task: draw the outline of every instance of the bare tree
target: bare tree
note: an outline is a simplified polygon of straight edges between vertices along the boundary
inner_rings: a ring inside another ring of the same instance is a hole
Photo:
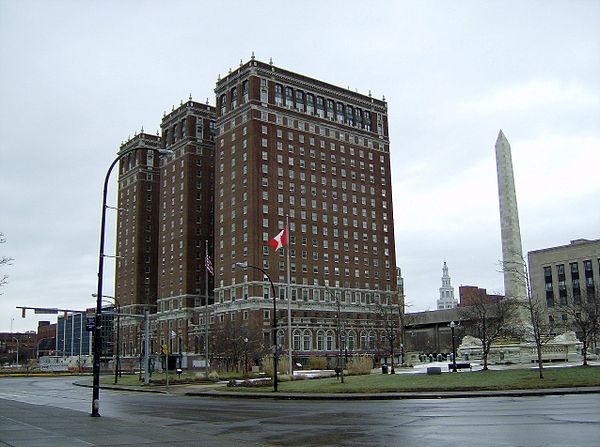
[[[251,363],[260,358],[267,352],[267,348],[263,345],[262,332],[257,328],[250,325],[242,325],[238,322],[228,320],[213,327],[211,331],[211,342],[212,349],[209,354],[212,365],[213,360],[218,360],[225,366],[226,370],[234,370],[239,371],[239,367],[243,364],[245,373],[246,362]]]
[[[539,376],[541,380],[544,378],[543,369],[543,360],[542,356],[543,350],[543,346],[552,340],[556,334],[556,324],[554,320],[549,318],[545,307],[541,299],[533,294],[528,269],[524,259],[521,256],[521,263],[515,264],[506,264],[502,263],[504,271],[507,271],[517,275],[518,280],[523,282],[526,286],[526,297],[514,297],[519,304],[521,308],[525,310],[528,319],[531,326],[530,328],[522,328],[520,337],[526,339],[532,337],[536,348],[536,352]]]
[[[574,328],[576,333],[582,344],[583,366],[588,366],[587,353],[588,349],[600,334],[600,293],[595,290],[590,290],[586,295],[586,300],[577,300],[573,299],[565,306],[561,309],[568,315],[568,322],[565,324],[570,328]]]
[[[493,343],[501,339],[511,338],[516,335],[517,329],[514,324],[518,309],[517,305],[515,301],[507,298],[500,299],[494,302],[489,302],[483,297],[479,298],[475,298],[470,306],[464,307],[459,310],[466,333],[467,333],[482,340],[482,358],[484,371],[488,369],[488,358],[491,347]]]
[[[8,256],[0,255],[0,266],[9,265],[13,259],[13,258]],[[4,274],[5,275],[0,275],[0,287],[4,286],[8,281],[8,275]],[[5,234],[1,233],[0,234],[0,244],[2,244],[6,242]]]
[[[415,320],[415,315],[407,314],[404,307],[409,307],[410,305],[398,303],[398,313],[400,332],[401,360],[402,364],[405,364],[404,352],[407,347],[406,336],[406,328],[414,324]]]
[[[395,375],[394,358],[395,347],[397,344],[400,326],[400,320],[396,306],[392,305],[384,305],[380,303],[377,303],[377,316],[382,333],[387,343],[391,357],[391,373]]]

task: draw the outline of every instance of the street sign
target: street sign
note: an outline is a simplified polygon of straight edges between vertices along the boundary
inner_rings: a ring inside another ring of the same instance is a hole
[[[95,316],[87,316],[86,319],[86,331],[93,331],[95,328],[96,327]]]

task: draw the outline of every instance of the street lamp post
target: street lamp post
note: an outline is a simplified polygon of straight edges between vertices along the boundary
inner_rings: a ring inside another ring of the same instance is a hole
[[[16,341],[17,350],[16,351],[16,365],[18,369],[19,363],[19,338],[15,337],[11,337]]]
[[[110,175],[115,165],[125,156],[140,149],[156,152],[162,155],[172,153],[172,151],[159,148],[147,147],[133,147],[118,154],[109,167],[105,177],[103,189],[103,199],[101,217],[100,239],[98,269],[97,297],[95,322],[93,342],[93,382],[92,405],[91,417],[99,417],[99,385],[101,349],[102,348],[101,337],[101,321],[102,307],[103,287],[104,251],[106,227],[106,217],[108,186]]]
[[[456,356],[455,335],[455,328],[456,324],[453,320],[450,323],[452,342],[452,368],[453,372],[457,372],[456,360]]]
[[[243,269],[252,268],[257,270],[263,273],[270,283],[273,295],[273,309],[272,328],[273,350],[273,391],[276,392],[278,391],[278,379],[277,375],[278,363],[277,336],[277,328],[276,293],[274,285],[272,279],[266,271],[259,267],[251,265],[246,262],[239,262],[235,264],[235,265]]]
[[[246,337],[243,338],[244,346],[244,352],[245,356],[244,361],[244,377],[247,377],[248,373],[248,343],[249,339]]]

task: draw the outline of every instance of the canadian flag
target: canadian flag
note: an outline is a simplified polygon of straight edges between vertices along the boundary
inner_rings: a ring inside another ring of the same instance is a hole
[[[279,232],[275,237],[268,241],[269,246],[270,246],[275,250],[277,250],[287,245],[287,230],[284,226],[284,229]]]

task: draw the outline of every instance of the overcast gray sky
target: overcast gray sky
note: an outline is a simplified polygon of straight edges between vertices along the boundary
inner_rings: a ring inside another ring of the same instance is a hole
[[[32,330],[43,317],[30,315],[22,320],[15,305],[80,308],[94,306],[102,180],[122,141],[142,129],[156,133],[163,113],[187,98],[214,103],[215,79],[255,53],[257,58],[327,82],[382,97],[388,100],[397,262],[402,269],[411,310],[435,309],[443,261],[448,263],[453,285],[476,285],[494,292],[503,291],[499,263],[501,252],[494,146],[499,129],[504,131],[512,146],[524,251],[569,243],[572,238],[600,238],[600,2],[593,0],[547,1],[251,1],[54,1],[0,0],[0,230],[8,238],[0,253],[14,257],[13,264],[0,270],[11,276],[0,297],[0,331],[8,331],[14,317],[14,330]],[[105,293],[112,294],[114,273],[112,261],[107,262]],[[114,248],[114,231],[110,232],[107,252]],[[115,216],[109,216],[109,226],[114,230]]]

